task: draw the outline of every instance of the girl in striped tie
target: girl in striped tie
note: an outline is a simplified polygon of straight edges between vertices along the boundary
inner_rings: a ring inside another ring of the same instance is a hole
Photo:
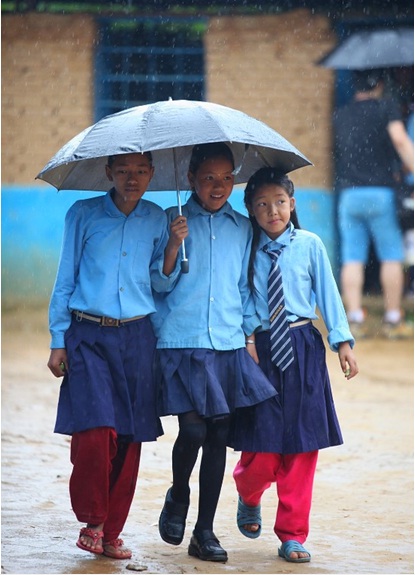
[[[313,324],[318,307],[328,331],[328,343],[331,350],[338,353],[341,368],[347,380],[359,373],[353,350],[354,342],[326,250],[320,238],[313,233],[299,229],[295,206],[293,182],[286,175],[272,168],[262,168],[251,177],[245,189],[245,202],[254,231],[249,270],[249,278],[262,328],[247,340],[247,348],[278,391],[279,399],[274,398],[236,413],[233,443],[235,449],[243,452],[233,474],[239,496],[237,521],[240,531],[249,538],[257,538],[261,532],[261,497],[270,484],[276,482],[278,501],[274,531],[282,543],[277,554],[289,562],[309,562],[312,555],[302,546],[308,537],[313,484],[319,449],[343,444],[341,432],[335,409],[325,357],[326,350],[321,334]],[[281,430],[277,429],[281,402],[283,407],[284,424],[281,450]],[[274,318],[269,316],[278,316],[278,334],[273,336]],[[282,288],[277,286],[276,263],[282,278]],[[268,302],[269,293],[274,303]]]

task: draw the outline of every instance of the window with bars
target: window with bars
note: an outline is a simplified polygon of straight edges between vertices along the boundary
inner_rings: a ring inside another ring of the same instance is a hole
[[[133,19],[101,18],[99,22],[99,40],[96,51],[95,84],[95,121],[104,116],[130,107],[170,99],[204,100],[204,60],[203,37],[206,27],[204,20],[160,18]]]

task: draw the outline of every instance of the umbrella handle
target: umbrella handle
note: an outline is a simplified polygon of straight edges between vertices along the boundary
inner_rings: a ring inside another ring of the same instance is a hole
[[[189,262],[186,256],[185,243],[184,239],[182,241],[181,250],[182,254],[181,267],[181,272],[184,273],[188,273],[189,271]],[[178,188],[177,189],[177,197],[178,209],[179,215],[182,215],[182,208],[181,203],[180,192]]]
[[[180,217],[182,214],[182,209],[180,193],[178,182],[177,164],[176,157],[176,151],[173,147],[174,166],[175,172],[176,188],[177,198],[178,210]],[[182,240],[181,251],[182,252],[181,271],[183,273],[189,273],[189,263],[186,257],[185,244],[184,240]]]
[[[189,271],[189,263],[188,259],[183,256],[183,257],[181,261],[181,272],[184,273],[188,273]]]

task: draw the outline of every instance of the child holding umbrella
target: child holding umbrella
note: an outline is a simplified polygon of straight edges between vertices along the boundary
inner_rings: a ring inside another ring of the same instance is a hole
[[[196,145],[192,152],[188,173],[192,195],[183,207],[183,215],[177,215],[177,208],[169,208],[170,236],[165,252],[164,274],[176,278],[171,291],[156,295],[157,313],[153,319],[157,339],[157,361],[160,415],[178,415],[179,432],[172,451],[173,485],[168,489],[159,521],[159,531],[163,541],[178,546],[183,540],[190,501],[189,482],[200,448],[202,452],[199,475],[199,502],[197,519],[188,549],[190,555],[209,561],[227,561],[227,552],[221,546],[213,530],[213,524],[224,475],[230,416],[238,408],[255,404],[275,395],[275,390],[246,350],[246,340],[260,326],[247,280],[247,271],[253,230],[248,219],[234,210],[227,201],[232,191],[234,182],[234,159],[230,148],[224,143]],[[180,273],[179,250],[184,237],[190,264],[189,273]]]

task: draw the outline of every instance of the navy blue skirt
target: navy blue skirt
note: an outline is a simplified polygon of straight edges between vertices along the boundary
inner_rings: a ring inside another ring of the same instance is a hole
[[[296,361],[283,373],[270,362],[269,332],[256,333],[256,345],[261,367],[278,393],[277,397],[249,409],[238,410],[234,416],[230,444],[236,451],[265,452],[292,454],[306,452],[342,444],[343,440],[335,408],[326,362],[326,351],[321,334],[311,323],[302,326],[295,327],[290,329]]]
[[[55,428],[55,433],[71,434],[98,427],[110,427],[115,429],[118,435],[126,436],[129,441],[153,441],[163,433],[156,407],[156,388],[152,369],[156,342],[150,320],[146,317],[139,320],[124,324],[120,327],[102,327],[98,324],[85,321],[79,322],[73,318],[70,326],[65,335],[65,345],[68,357],[69,369],[61,384]]]
[[[230,414],[238,408],[256,404],[276,395],[276,391],[255,362],[250,356],[245,348],[227,351],[219,351],[207,349],[181,349],[158,349],[156,355],[156,376],[158,387],[158,407],[160,416],[184,413],[191,411],[195,411],[204,418]]]

